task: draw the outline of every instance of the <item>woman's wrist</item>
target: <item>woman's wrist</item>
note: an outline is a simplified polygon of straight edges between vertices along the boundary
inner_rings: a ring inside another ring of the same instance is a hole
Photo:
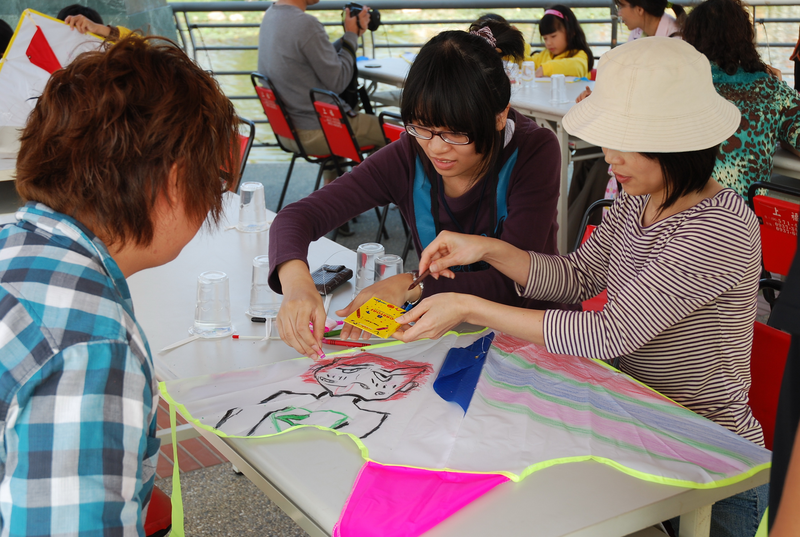
[[[405,302],[404,307],[407,306],[406,310],[416,305],[421,301],[424,290],[424,282],[419,282],[419,284],[413,289],[407,291],[405,295]],[[408,285],[410,286],[413,281],[417,279],[419,275],[419,271],[412,271],[404,274],[408,275]]]

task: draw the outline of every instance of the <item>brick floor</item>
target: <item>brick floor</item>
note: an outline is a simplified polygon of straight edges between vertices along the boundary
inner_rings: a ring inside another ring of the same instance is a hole
[[[203,437],[186,439],[178,443],[178,459],[180,471],[187,472],[224,463],[228,460]],[[157,464],[156,474],[158,479],[171,476],[173,471],[173,444],[166,444],[161,447]],[[169,429],[169,406],[165,401],[160,400],[157,421],[159,430]],[[186,420],[177,414],[177,424],[186,424]]]

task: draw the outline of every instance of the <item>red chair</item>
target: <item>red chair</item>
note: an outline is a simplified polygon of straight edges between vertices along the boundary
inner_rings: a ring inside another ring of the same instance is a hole
[[[608,199],[601,199],[591,204],[587,209],[582,220],[576,243],[573,250],[577,250],[583,243],[587,241],[598,225],[588,224],[597,210],[613,205],[614,200]],[[582,302],[583,311],[601,311],[607,302],[607,290],[603,290],[600,294],[592,298]]]
[[[397,141],[405,130],[402,124],[402,117],[398,114],[387,112],[383,112],[378,115],[379,122],[387,144]],[[386,122],[385,119],[387,117],[395,121],[393,122]]]
[[[771,450],[773,442],[776,416],[783,373],[791,341],[790,335],[786,333],[759,322],[755,322],[750,364],[751,380],[751,387],[749,393],[749,404],[756,419],[760,422],[764,434],[765,446]]]
[[[162,537],[168,534],[171,528],[171,515],[172,509],[170,497],[158,488],[154,486],[148,508],[146,518],[144,522],[144,532],[147,537]]]
[[[239,174],[240,183],[243,175],[249,154],[253,144],[255,133],[255,125],[253,121],[245,118],[239,117],[240,123],[240,132],[239,136],[241,160]],[[246,131],[243,135],[242,130]]]
[[[250,78],[281,149],[286,152],[292,154],[292,159],[283,186],[276,212],[280,210],[283,204],[295,163],[298,156],[313,164],[319,164],[319,169],[314,190],[318,190],[323,170],[334,165],[335,161],[331,154],[317,155],[309,155],[301,143],[291,120],[282,101],[269,80],[258,72],[252,72]],[[297,147],[297,151],[285,146],[280,137],[293,140]]]
[[[347,160],[346,165],[354,166],[363,161],[367,152],[375,149],[375,145],[359,146],[340,98],[336,93],[324,89],[312,88],[309,93],[312,102],[328,145],[333,155]],[[388,239],[388,234],[382,224],[378,229],[376,243],[383,236]],[[380,210],[376,206],[375,210],[379,223],[384,219]],[[341,176],[341,168],[338,160],[334,160],[338,172]],[[326,100],[317,100],[321,96]]]
[[[798,197],[800,202],[800,190],[777,183],[755,182],[748,189],[748,203],[757,216],[759,221],[762,249],[762,261],[763,267],[766,271],[783,275],[787,275],[796,251],[798,216],[800,212],[800,204],[763,195],[757,195],[758,190],[763,189],[770,190]]]

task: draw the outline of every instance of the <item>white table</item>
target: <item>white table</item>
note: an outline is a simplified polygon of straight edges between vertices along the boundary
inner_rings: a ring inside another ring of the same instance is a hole
[[[594,89],[594,81],[578,81],[565,84],[566,90],[567,102],[560,104],[550,104],[551,83],[549,78],[540,78],[524,87],[512,90],[511,106],[522,114],[532,118],[541,126],[549,129],[555,133],[559,141],[561,154],[561,176],[558,206],[557,222],[559,227],[558,240],[559,253],[568,254],[567,233],[568,192],[569,176],[570,150],[592,146],[576,138],[572,137],[564,130],[562,122],[564,116],[575,103],[576,98],[587,86]]]
[[[707,491],[677,488],[638,480],[597,462],[562,464],[535,473],[519,483],[504,483],[427,533],[432,536],[530,535],[534,527],[538,536],[623,536],[679,514],[690,514],[682,520],[681,535],[707,535],[708,506],[715,501],[769,481],[768,469],[736,485]],[[195,341],[162,355],[156,355],[159,349],[187,336],[187,328],[192,324],[197,274],[206,270],[223,270],[230,275],[233,323],[240,334],[261,334],[265,325],[250,323],[244,314],[248,301],[252,257],[268,252],[268,233],[247,234],[232,230],[208,234],[202,231],[172,263],[134,275],[129,279],[136,315],[149,340],[159,378],[176,379],[249,367],[298,356],[279,340],[266,343],[228,339]],[[269,439],[225,440],[205,431],[201,433],[310,535],[329,536],[364,461],[354,443],[345,437],[313,429],[303,429]],[[309,260],[312,267],[329,262],[354,266],[356,254],[324,238],[311,246]],[[336,290],[331,311],[348,303],[352,291],[351,282]]]
[[[594,88],[594,82],[580,81],[565,84],[568,102],[563,104],[550,104],[550,90],[551,86],[549,78],[540,78],[526,86],[512,89],[511,106],[523,114],[535,120],[539,125],[549,129],[555,133],[560,143],[561,170],[560,193],[557,209],[558,237],[558,249],[563,254],[568,253],[567,233],[568,187],[569,175],[568,170],[571,150],[591,146],[580,140],[570,137],[563,128],[562,123],[563,116],[574,104],[577,97],[587,86]],[[358,61],[359,77],[372,81],[393,85],[402,89],[411,64],[403,58],[382,58]]]

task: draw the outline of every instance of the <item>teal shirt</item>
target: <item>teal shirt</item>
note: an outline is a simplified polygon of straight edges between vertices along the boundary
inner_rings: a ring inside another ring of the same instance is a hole
[[[742,113],[741,125],[733,136],[721,144],[719,157],[711,176],[723,186],[731,188],[746,198],[748,186],[753,182],[770,180],[775,150],[781,140],[800,150],[800,99],[797,91],[778,79],[764,72],[748,73],[740,68],[734,75],[728,75],[712,62],[713,82],[719,94],[736,105]]]

